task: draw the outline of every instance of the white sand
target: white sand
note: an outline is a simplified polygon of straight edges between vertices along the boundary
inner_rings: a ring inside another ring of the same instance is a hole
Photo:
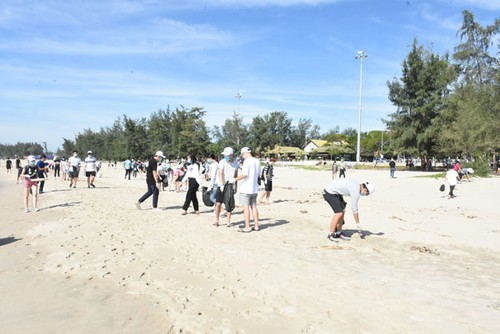
[[[212,208],[204,207],[199,193],[201,215],[180,216],[185,193],[161,192],[159,202],[162,212],[151,211],[151,198],[145,202],[140,212],[133,204],[146,190],[144,175],[130,181],[123,179],[123,170],[104,167],[104,177],[96,181],[97,189],[88,189],[81,178],[78,189],[69,189],[66,182],[51,180],[46,183],[46,193],[40,196],[40,212],[23,213],[22,184],[15,185],[15,175],[0,171],[0,285],[2,289],[0,312],[3,333],[346,333],[494,333],[500,330],[500,223],[499,215],[500,178],[480,179],[457,185],[456,198],[449,200],[437,189],[443,180],[415,177],[421,173],[397,172],[397,179],[390,179],[388,170],[347,171],[348,177],[375,182],[377,189],[373,197],[360,199],[361,222],[368,235],[362,240],[354,233],[352,240],[333,243],[326,239],[332,212],[321,196],[322,188],[332,178],[329,172],[304,171],[288,167],[276,167],[272,206],[259,205],[262,231],[245,234],[237,232],[237,227],[213,226]],[[350,234],[356,230],[349,204],[345,230]],[[232,220],[240,227],[243,223],[242,210],[237,208]]]

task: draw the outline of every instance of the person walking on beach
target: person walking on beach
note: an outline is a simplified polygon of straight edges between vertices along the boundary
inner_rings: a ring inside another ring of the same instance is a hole
[[[346,177],[345,173],[346,169],[346,166],[344,160],[342,159],[339,172],[339,180],[343,175],[344,179]]]
[[[370,182],[359,183],[358,181],[349,178],[345,179],[331,181],[325,188],[323,194],[324,199],[330,206],[334,212],[330,226],[330,232],[327,237],[331,241],[335,241],[335,239],[340,239],[349,240],[349,237],[343,234],[342,229],[344,222],[346,203],[343,197],[346,196],[350,196],[351,200],[351,209],[360,234],[361,229],[359,217],[358,203],[360,196],[370,196],[375,190],[375,186]]]
[[[125,179],[127,179],[127,176],[129,181],[131,178],[131,174],[133,169],[132,164],[133,164],[131,159],[129,158],[128,158],[124,161],[123,165],[125,170]]]
[[[46,155],[41,155],[40,159],[36,164],[38,171],[38,178],[43,179],[46,177],[48,171],[48,167],[45,161],[46,161]],[[39,192],[41,195],[44,191],[44,187],[45,181],[40,181],[39,186]]]
[[[200,166],[195,155],[192,154],[187,156],[186,162],[187,170],[185,176],[187,179],[188,185],[188,189],[186,194],[185,201],[182,208],[183,210],[182,215],[187,215],[187,210],[189,207],[190,203],[192,203],[196,214],[199,214],[199,204],[197,196],[197,192],[201,183],[200,170]]]
[[[17,171],[18,171],[17,176],[16,184],[18,184],[18,183],[20,179],[21,174],[23,170],[22,166],[21,165],[21,161],[20,159],[16,154],[15,159],[16,157],[15,163]]]
[[[73,151],[73,156],[68,159],[69,169],[70,188],[72,187],[75,188],[78,180],[81,164],[82,163],[81,159],[78,155],[78,154],[77,150]]]
[[[241,157],[244,159],[242,169],[234,181],[239,182],[240,203],[243,207],[245,224],[245,227],[239,231],[246,233],[253,231],[259,231],[259,214],[257,206],[258,186],[258,178],[261,173],[260,161],[252,156],[250,148],[246,147],[241,148]],[[252,215],[254,223],[254,227],[250,228],[250,214]]]
[[[6,161],[6,168],[7,174],[10,174],[11,173],[12,165],[12,160],[11,162],[10,157],[8,157]]]
[[[450,199],[456,197],[453,192],[460,178],[458,172],[450,165],[448,170],[446,173],[445,180],[448,184],[450,188],[449,194],[448,194]]]
[[[264,197],[266,198],[265,202],[266,204],[270,204],[270,196],[272,191],[274,174],[274,167],[273,167],[276,161],[276,159],[275,158],[271,158],[264,168],[262,170],[262,174],[263,178],[262,180],[264,183],[264,190],[261,194],[260,198],[259,199],[259,203],[264,203]]]
[[[61,177],[60,176],[61,158],[57,156],[54,156],[53,160],[54,164],[54,178],[57,179],[57,177]]]
[[[219,187],[222,191],[223,202],[227,215],[227,227],[231,227],[231,220],[232,212],[235,206],[234,195],[236,190],[235,185],[235,181],[236,173],[239,167],[239,161],[234,156],[234,150],[230,147],[225,147],[222,154],[224,158],[219,163]],[[221,209],[220,206],[218,211],[216,206],[216,221],[219,221],[219,217]]]
[[[396,163],[395,163],[394,159],[391,159],[390,163],[389,161],[390,172],[390,176],[391,178],[395,178]]]
[[[154,157],[149,160],[148,165],[146,169],[146,175],[147,191],[135,204],[137,209],[141,210],[141,204],[148,198],[153,195],[153,210],[159,210],[157,206],[158,206],[159,191],[158,186],[159,180],[158,167],[158,163],[165,157],[162,151],[157,151]]]
[[[24,195],[24,212],[27,213],[29,212],[29,197],[31,193],[33,196],[33,202],[34,212],[39,211],[38,206],[38,181],[32,181],[32,179],[37,179],[38,173],[38,168],[36,165],[36,158],[31,154],[28,158],[28,163],[22,170],[20,177],[23,183]]]
[[[87,179],[87,183],[89,189],[90,187],[95,188],[94,182],[96,175],[96,159],[93,155],[93,152],[89,150],[87,153],[87,157],[84,159],[85,164],[84,168]]]
[[[338,167],[336,161],[337,160],[334,160],[332,166],[332,179],[334,180],[336,177]]]

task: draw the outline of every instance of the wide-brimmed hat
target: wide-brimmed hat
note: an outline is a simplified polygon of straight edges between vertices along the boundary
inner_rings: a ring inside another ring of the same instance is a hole
[[[155,154],[155,156],[158,156],[162,158],[166,158],[165,157],[162,151],[157,151]]]

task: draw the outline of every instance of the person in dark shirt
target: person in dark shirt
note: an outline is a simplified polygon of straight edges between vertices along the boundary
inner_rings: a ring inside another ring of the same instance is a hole
[[[6,161],[6,165],[7,173],[9,174],[11,173],[12,165],[12,160],[11,162],[10,157],[8,157]]]
[[[38,178],[43,179],[45,178],[48,171],[48,168],[46,162],[46,157],[45,155],[41,155],[41,157],[39,161],[38,161],[36,165],[38,169]],[[45,181],[40,181],[39,188],[39,192],[41,195],[44,191],[44,187]]]
[[[33,195],[33,201],[34,211],[38,211],[38,182],[31,180],[33,179],[37,179],[38,173],[38,169],[36,165],[36,161],[34,156],[30,155],[28,158],[28,165],[21,169],[22,171],[20,177],[23,181],[24,195],[24,205],[25,209],[24,212],[27,213],[29,212],[29,205],[28,207],[30,193],[34,194]]]
[[[389,161],[390,172],[390,176],[391,178],[395,178],[396,163],[395,162],[392,158],[390,162]]]
[[[148,165],[146,170],[146,174],[147,192],[135,203],[136,207],[140,210],[141,208],[141,204],[148,198],[153,194],[153,210],[159,210],[157,206],[158,206],[159,191],[158,186],[159,181],[158,166],[158,162],[160,162],[162,158],[165,158],[162,151],[157,151],[154,157],[148,161]]]

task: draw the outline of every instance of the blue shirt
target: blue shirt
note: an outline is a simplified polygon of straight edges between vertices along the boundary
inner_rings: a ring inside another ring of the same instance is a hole
[[[36,166],[38,170],[38,177],[40,178],[44,178],[45,176],[45,171],[46,163],[41,160],[37,162]],[[43,170],[40,170],[41,169]]]

